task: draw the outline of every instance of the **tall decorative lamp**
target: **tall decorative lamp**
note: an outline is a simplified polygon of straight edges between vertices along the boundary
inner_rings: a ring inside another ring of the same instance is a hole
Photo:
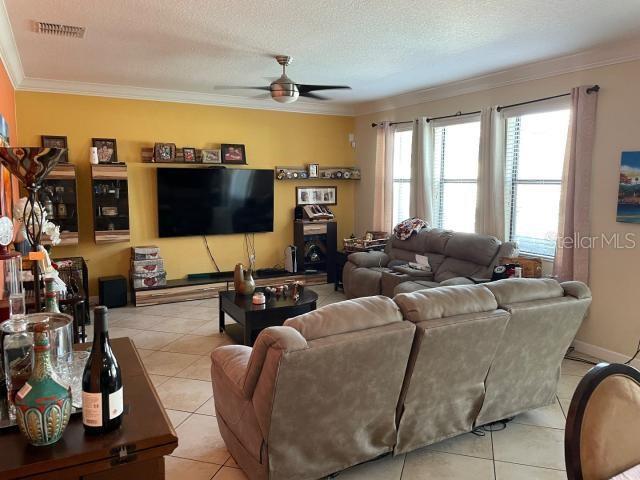
[[[31,251],[35,253],[34,260],[39,254],[40,250],[42,230],[42,222],[41,209],[38,204],[37,195],[43,181],[59,161],[66,148],[34,147],[0,147],[0,161],[22,184],[28,192],[28,198],[23,215],[27,239],[31,246]],[[41,304],[40,274],[38,261],[33,261],[34,290],[36,311],[40,311]]]

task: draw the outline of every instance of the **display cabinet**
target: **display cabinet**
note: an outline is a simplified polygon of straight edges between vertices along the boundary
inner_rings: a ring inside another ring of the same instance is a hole
[[[130,240],[129,206],[127,169],[125,164],[109,165],[92,165],[92,182],[94,229],[95,243],[119,242]]]
[[[78,244],[78,224],[76,167],[72,164],[67,163],[57,165],[49,174],[43,182],[38,194],[40,203],[46,211],[48,220],[60,227],[60,245],[73,245]],[[46,245],[51,241],[44,235],[41,242]]]

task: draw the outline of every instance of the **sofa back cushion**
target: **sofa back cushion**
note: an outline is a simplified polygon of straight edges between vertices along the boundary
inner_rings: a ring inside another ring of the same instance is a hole
[[[285,320],[284,325],[297,329],[308,342],[319,338],[368,329],[402,321],[402,315],[398,307],[390,298],[383,296],[376,296],[372,297],[365,297],[334,303],[308,313]]]
[[[394,297],[405,317],[416,324],[416,333],[398,411],[399,423],[396,453],[403,453],[472,430],[475,418],[484,401],[484,381],[494,358],[498,342],[506,327],[509,315],[506,311],[496,309],[497,304],[491,292],[481,285],[441,287],[404,294],[399,294]]]
[[[300,330],[308,341],[308,349],[283,354],[279,363],[273,395],[273,406],[267,442],[268,446],[270,478],[288,479],[321,478],[344,468],[392,451],[397,436],[395,413],[415,332],[415,325],[402,320],[397,308],[390,299],[375,297],[337,303],[287,321],[287,325]]]
[[[448,240],[444,253],[446,257],[450,257],[484,266],[489,266],[492,262],[499,250],[501,243],[498,239],[492,236],[482,235],[473,233],[457,232]]]
[[[401,260],[407,262],[415,262],[415,255],[417,254],[429,257],[431,267],[435,271],[442,261],[447,243],[453,234],[453,232],[436,228],[425,229],[405,240],[399,240],[393,236],[390,243],[391,247],[387,247],[386,251],[392,260]]]
[[[396,295],[394,299],[404,317],[414,323],[423,321],[474,313],[497,310],[497,303],[493,294],[482,285],[461,285],[449,287],[441,287]]]
[[[510,312],[510,319],[506,330],[499,342],[495,358],[486,380],[486,396],[477,420],[477,426],[498,420],[511,417],[528,410],[550,404],[555,398],[562,360],[584,318],[591,301],[586,285],[570,282],[566,296],[562,285],[552,279],[511,279],[485,284],[496,296],[499,307]]]

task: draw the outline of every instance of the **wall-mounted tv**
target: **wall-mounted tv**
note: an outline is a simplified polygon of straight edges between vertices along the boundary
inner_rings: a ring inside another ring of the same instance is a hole
[[[273,232],[274,198],[274,179],[272,170],[231,169],[218,167],[208,168],[158,168],[157,173],[157,189],[159,232],[160,238],[169,237],[264,232]]]

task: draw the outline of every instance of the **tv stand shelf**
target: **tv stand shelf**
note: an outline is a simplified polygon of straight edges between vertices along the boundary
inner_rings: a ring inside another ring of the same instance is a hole
[[[132,298],[136,306],[146,306],[194,300],[200,300],[218,297],[219,291],[233,290],[233,272],[224,272],[219,275],[170,280],[164,285],[140,289],[132,289]],[[327,272],[321,272],[310,274],[285,272],[278,275],[262,275],[258,274],[254,277],[257,286],[262,286],[282,283],[288,280],[297,280],[302,281],[307,285],[317,285],[327,283]]]

